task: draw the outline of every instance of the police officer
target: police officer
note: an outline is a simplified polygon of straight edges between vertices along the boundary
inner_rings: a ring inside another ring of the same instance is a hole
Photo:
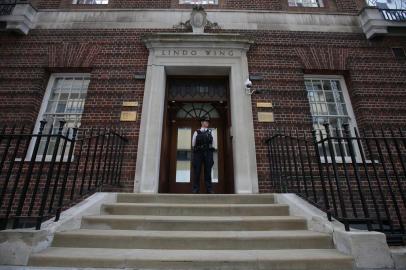
[[[213,147],[213,140],[212,131],[208,128],[210,120],[209,117],[205,117],[200,120],[201,124],[201,128],[196,130],[193,135],[192,139],[193,155],[193,169],[194,167],[193,193],[199,193],[200,187],[200,177],[201,167],[204,163],[204,177],[206,189],[207,193],[214,193],[212,189],[212,182],[211,173],[212,167],[214,163],[213,158],[213,151],[215,150]]]

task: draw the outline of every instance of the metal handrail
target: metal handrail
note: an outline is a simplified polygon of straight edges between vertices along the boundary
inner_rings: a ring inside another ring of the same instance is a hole
[[[46,219],[53,217],[58,221],[62,210],[67,208],[99,190],[106,184],[120,186],[121,173],[123,164],[124,152],[127,140],[119,129],[101,129],[79,130],[75,128],[65,128],[65,121],[60,121],[57,133],[54,135],[52,126],[45,132],[46,121],[41,121],[38,133],[33,133],[32,128],[28,130],[25,126],[20,127],[14,126],[4,126],[0,131],[0,229],[27,227],[34,227],[39,230],[42,222]]]
[[[385,20],[391,21],[402,22],[406,22],[406,9],[380,9],[380,13],[381,13]]]
[[[270,177],[271,185],[276,192],[290,192],[295,193],[325,212],[329,220],[336,219],[344,223],[346,230],[357,229],[364,229],[384,232],[387,236],[388,243],[392,245],[401,244],[406,244],[406,138],[403,129],[381,129],[363,130],[362,134],[355,128],[351,131],[347,125],[343,125],[343,133],[335,131],[326,123],[324,132],[314,130],[310,132],[305,130],[276,130],[266,142],[268,146]]]

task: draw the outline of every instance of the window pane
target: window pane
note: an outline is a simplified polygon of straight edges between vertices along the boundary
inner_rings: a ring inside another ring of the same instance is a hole
[[[191,179],[190,180],[191,174],[191,139],[192,133],[191,128],[178,128],[177,140],[176,165],[176,182],[183,183],[189,183]]]
[[[320,114],[325,115],[327,115],[328,114],[327,105],[326,103],[319,103],[320,111],[319,109]]]
[[[218,167],[218,151],[216,151],[213,154],[213,159],[214,163],[212,169],[212,183],[218,183],[219,174]],[[218,142],[217,132],[217,128],[212,128],[213,143],[213,147],[217,150],[218,148],[217,142]]]
[[[180,0],[179,3],[180,4],[218,4],[218,0]]]
[[[326,91],[325,93],[326,101],[329,102],[333,102],[335,101],[334,97],[334,93],[331,91]]]
[[[310,80],[306,80],[305,83],[306,88],[308,91],[313,90],[312,82]]]
[[[75,79],[72,84],[72,87],[71,92],[74,93],[78,93],[80,92],[82,88],[83,82],[82,78],[75,78]]]
[[[316,90],[322,90],[322,86],[321,82],[317,80],[318,81],[313,80],[312,83],[313,81],[313,89]]]
[[[341,91],[341,89],[340,82],[337,80],[333,80],[329,81],[331,82],[332,89],[334,90]]]
[[[46,113],[55,112],[55,110],[57,102],[50,101],[47,106]]]
[[[338,114],[336,106],[333,102],[333,104],[329,103],[328,106],[328,111],[329,115],[336,115]]]
[[[108,0],[76,0],[78,1],[74,1],[74,4],[108,4]]]
[[[331,85],[329,80],[323,80],[323,88],[326,92],[326,90],[331,90]]]
[[[65,79],[61,78],[57,78],[57,80],[56,78],[53,86],[53,90],[56,90],[61,88],[63,83],[63,80]]]
[[[57,100],[59,99],[60,91],[55,90],[55,91],[52,92],[49,99],[52,100]]]
[[[66,106],[66,102],[61,101],[57,104],[56,113],[64,113],[65,111]]]
[[[215,107],[212,104],[208,103],[185,103],[182,107],[181,106],[177,112],[176,118],[201,118],[207,116],[211,118],[218,118],[219,114]]]
[[[64,91],[69,92],[71,88],[72,84],[72,82],[73,78],[65,78],[61,88],[61,91]]]
[[[60,100],[68,100],[69,96],[69,93],[61,93],[59,97]]]
[[[80,98],[80,94],[78,93],[71,92],[70,97],[70,99],[76,99]]]

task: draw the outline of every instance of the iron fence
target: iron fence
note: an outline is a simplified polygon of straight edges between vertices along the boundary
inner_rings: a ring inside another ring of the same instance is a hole
[[[396,9],[380,9],[380,13],[381,13],[385,20],[392,21],[402,22],[406,21],[406,10]]]
[[[24,126],[3,126],[0,130],[0,229],[28,227],[40,229],[42,221],[54,217],[57,222],[60,217],[61,211],[71,206],[97,191],[101,189],[104,184],[119,186],[123,161],[123,154],[127,140],[118,129],[101,129],[79,130],[75,128],[67,128],[64,121],[59,121],[59,126],[46,128],[46,121],[41,121],[39,131],[33,134],[33,128],[29,129]]]
[[[17,2],[17,0],[0,0],[0,16],[10,15],[12,12]]]
[[[327,123],[324,131],[277,130],[267,141],[270,165],[270,178],[273,189],[279,192],[287,192],[294,193],[326,212],[329,220],[336,219],[344,224],[347,231],[353,228],[385,232],[389,245],[406,244],[406,233],[405,228],[406,214],[406,137],[402,129],[377,129],[359,131],[355,128],[351,131],[347,124],[341,129],[331,129]]]

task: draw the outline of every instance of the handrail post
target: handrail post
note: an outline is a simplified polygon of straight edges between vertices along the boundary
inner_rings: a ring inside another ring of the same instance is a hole
[[[56,159],[57,157],[58,150],[59,148],[60,140],[65,122],[60,120],[60,124],[54,147],[54,149],[51,161],[48,171],[47,177],[44,189],[42,196],[39,212],[39,213],[36,225],[36,229],[38,230],[40,229],[43,218],[46,203],[50,186]],[[51,129],[49,137],[53,133]]]
[[[332,143],[332,139],[330,135],[330,131],[329,124],[325,122],[324,126],[326,131],[327,141],[331,158],[331,159],[333,166],[333,170],[337,189],[338,195],[340,202],[340,206],[342,215],[344,219],[345,230],[349,232],[349,224],[347,218],[346,206],[345,206],[339,178],[337,165],[336,162],[334,149]],[[326,162],[328,162],[327,159]],[[334,192],[333,189],[332,192]]]
[[[65,172],[61,189],[59,200],[56,211],[55,221],[59,221],[60,215],[62,209],[63,201],[65,193],[66,186],[70,168],[71,162],[72,157],[75,144],[75,140],[77,132],[77,128],[73,128],[72,138],[70,143],[67,162],[65,169]]]
[[[318,165],[320,177],[320,180],[322,187],[324,203],[327,215],[328,220],[332,222],[332,218],[329,200],[326,186],[324,181],[323,170],[321,160],[321,156],[319,152],[318,145],[317,137],[316,132],[318,131],[314,130],[312,133],[313,139],[313,144],[315,149],[316,157]],[[323,142],[322,142],[323,144],[325,143]],[[332,193],[334,192],[332,191],[331,191]]]
[[[19,201],[15,215],[16,217],[13,224],[13,229],[17,228],[19,223],[19,219],[23,209],[24,203],[28,189],[28,188],[32,173],[35,163],[37,154],[42,137],[42,133],[46,122],[41,120],[40,127],[37,137],[36,135],[36,139],[34,148],[26,175],[25,182],[24,180],[22,191],[20,195]]]
[[[364,195],[363,189],[361,185],[361,179],[357,161],[356,158],[350,131],[349,126],[349,124],[343,124],[344,132],[345,130],[345,135],[347,142],[350,154],[353,167],[356,181],[361,202],[362,210],[363,208],[364,215],[367,220],[367,225],[368,231],[372,229],[371,223],[369,219],[370,217],[368,209]]]

